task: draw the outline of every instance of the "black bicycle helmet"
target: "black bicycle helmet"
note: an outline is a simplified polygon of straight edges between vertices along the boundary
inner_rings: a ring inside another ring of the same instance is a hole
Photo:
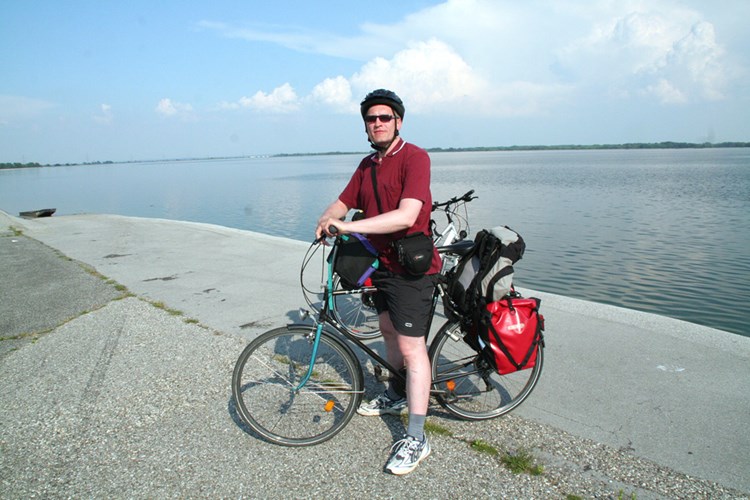
[[[370,107],[380,104],[389,106],[400,118],[404,119],[405,108],[401,99],[392,91],[384,89],[377,89],[368,94],[361,103],[361,112],[363,119]]]

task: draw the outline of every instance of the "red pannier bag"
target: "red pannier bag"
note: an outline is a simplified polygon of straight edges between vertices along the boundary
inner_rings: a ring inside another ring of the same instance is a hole
[[[505,374],[525,369],[531,368],[535,365],[537,354],[537,347],[542,341],[542,332],[544,328],[544,318],[538,313],[541,300],[536,298],[507,297],[490,303],[486,306],[489,314],[485,315],[481,321],[486,329],[486,338],[482,339],[489,344],[498,373]]]

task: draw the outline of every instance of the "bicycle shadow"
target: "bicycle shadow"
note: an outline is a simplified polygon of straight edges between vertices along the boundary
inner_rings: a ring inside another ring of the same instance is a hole
[[[261,435],[256,432],[245,423],[242,419],[239,414],[234,396],[230,394],[227,406],[227,411],[230,417],[236,426],[245,433],[255,438],[266,442],[270,442]]]
[[[358,360],[362,370],[364,378],[363,395],[362,402],[369,401],[386,391],[389,372],[385,368],[380,376],[374,368],[381,366],[363,350],[359,349],[333,328],[327,326],[326,330],[338,337],[348,345]],[[227,412],[236,426],[248,435],[265,442],[276,444],[247,425],[241,415],[233,394],[231,394],[227,403]],[[406,434],[409,418],[405,415],[380,415],[381,421],[391,434],[393,443],[399,440]],[[451,413],[444,410],[435,400],[431,399],[428,415],[443,419],[456,420],[462,420]],[[290,310],[285,315],[292,323],[308,325],[311,329],[314,325],[312,318],[299,318],[298,311]],[[382,337],[362,341],[380,355],[385,357],[385,346]],[[242,387],[241,391],[247,390],[251,387]],[[294,401],[289,401],[290,406]]]

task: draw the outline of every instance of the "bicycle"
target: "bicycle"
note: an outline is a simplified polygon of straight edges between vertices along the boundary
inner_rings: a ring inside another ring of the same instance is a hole
[[[318,444],[332,438],[345,427],[361,403],[364,392],[364,371],[350,344],[354,345],[401,382],[405,382],[405,376],[370,347],[340,324],[333,314],[333,270],[329,263],[323,304],[315,317],[303,310],[314,322],[293,324],[267,331],[249,343],[240,355],[233,371],[232,390],[238,414],[245,424],[267,441],[286,446],[305,446]],[[498,417],[511,411],[523,402],[533,390],[541,374],[543,362],[543,340],[537,346],[537,359],[534,367],[501,376],[487,361],[464,341],[469,323],[457,313],[457,317],[449,320],[439,329],[428,350],[431,366],[432,384],[431,393],[440,405],[453,415],[466,420],[483,420]],[[434,294],[431,321],[439,298],[452,306],[442,281],[438,280]],[[471,248],[465,244],[463,249],[456,246],[457,258]],[[336,252],[339,240],[335,239],[332,252]],[[322,238],[311,245],[311,249],[321,242]]]
[[[365,287],[360,290],[346,290],[341,284],[339,279],[335,275],[333,289],[334,302],[332,313],[337,321],[352,334],[361,339],[372,339],[378,337],[380,333],[377,314],[372,299],[373,288]],[[474,190],[470,190],[462,196],[456,196],[444,202],[433,202],[431,212],[443,212],[448,224],[440,231],[434,217],[430,221],[430,227],[436,247],[448,247],[462,241],[467,237],[469,228],[466,204],[478,197],[473,196]],[[456,254],[450,251],[441,254],[443,258],[442,272],[444,273],[456,265],[457,261]],[[308,300],[308,304],[312,307],[312,303]],[[463,208],[463,214],[458,212]]]

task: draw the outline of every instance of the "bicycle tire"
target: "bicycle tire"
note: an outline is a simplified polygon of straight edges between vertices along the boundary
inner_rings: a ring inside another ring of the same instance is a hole
[[[499,374],[490,364],[463,340],[463,332],[454,336],[453,331],[460,332],[459,323],[449,321],[443,325],[436,335],[429,352],[432,368],[433,387],[437,389],[436,398],[439,404],[455,416],[468,420],[484,420],[501,416],[513,410],[529,396],[538,382],[543,367],[543,345],[539,343],[535,367],[503,375]],[[449,384],[455,386],[449,390]]]
[[[290,325],[265,332],[248,344],[239,357],[233,372],[232,389],[237,411],[243,422],[267,441],[284,446],[308,446],[321,443],[331,438],[341,431],[353,416],[361,401],[363,392],[363,374],[361,365],[349,346],[327,331],[322,331],[312,375],[301,391],[294,391],[308,370],[315,330],[314,326]]]
[[[380,336],[379,321],[377,312],[370,296],[368,296],[368,292],[353,292],[344,294],[334,294],[333,299],[333,306],[332,313],[334,318],[341,327],[355,337],[361,340],[367,340],[376,338]],[[342,291],[343,289],[338,276],[334,276],[333,288],[333,292]]]

